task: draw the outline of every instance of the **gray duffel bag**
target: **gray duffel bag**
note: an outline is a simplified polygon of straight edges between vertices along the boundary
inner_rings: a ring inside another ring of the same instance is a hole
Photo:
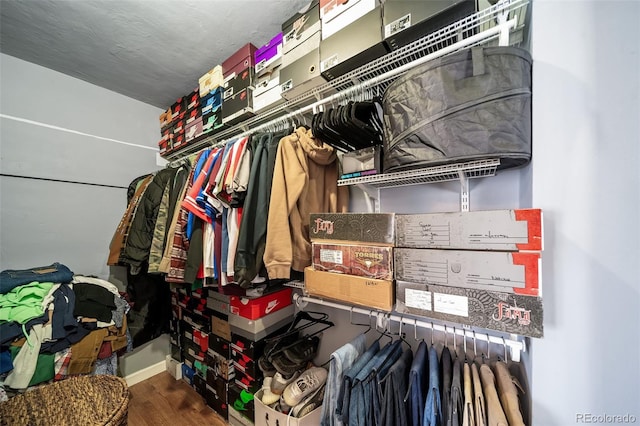
[[[388,86],[383,98],[384,120],[384,172],[390,172],[483,159],[500,158],[500,169],[521,166],[531,160],[531,55],[525,50],[514,47],[473,47],[420,65],[401,76]]]

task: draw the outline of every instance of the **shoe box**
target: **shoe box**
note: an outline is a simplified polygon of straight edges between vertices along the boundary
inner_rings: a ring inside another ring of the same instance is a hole
[[[344,153],[341,158],[342,172],[340,179],[346,179],[377,174],[382,173],[382,147],[378,145],[376,146],[368,147],[349,152]]]
[[[222,65],[217,65],[199,78],[199,94],[202,99],[219,87],[223,85],[223,69]]]
[[[348,1],[342,0],[320,0],[320,12],[322,36],[323,40],[333,35],[339,31],[351,25],[359,19],[376,8],[380,6],[380,0],[352,0]]]
[[[173,120],[171,108],[170,108],[165,111],[162,112],[159,117],[160,126],[161,130],[163,130],[172,124]]]
[[[253,424],[255,419],[255,412],[254,393],[246,390],[235,385],[231,385],[228,390],[229,416],[230,424],[231,422],[231,417],[237,419],[235,423],[246,424],[247,419],[251,425]],[[280,423],[284,426],[287,423]]]
[[[222,108],[222,124],[233,125],[243,121],[253,116],[254,115],[253,108],[253,87],[248,87],[225,99]]]
[[[288,322],[270,331],[267,336],[257,339],[248,338],[243,335],[236,332],[238,330],[233,330],[230,342],[231,352],[232,359],[235,351],[254,360],[257,360],[263,353],[264,348],[266,344],[266,338],[274,337],[287,331],[288,328],[293,319],[294,314],[292,311],[289,315],[288,311]],[[287,311],[289,309],[284,309],[276,313],[280,314]]]
[[[213,334],[209,335],[209,346],[207,350],[207,356],[206,360],[208,368],[209,368],[207,378],[214,377],[220,377],[227,381],[232,380],[235,376],[235,371],[233,367],[233,363],[231,359],[230,342]]]
[[[164,140],[162,140],[158,142],[159,149],[159,153],[162,157],[163,156],[168,153],[169,149],[169,142]]]
[[[225,79],[234,74],[238,74],[249,67],[254,67],[255,64],[254,59],[256,48],[253,44],[249,43],[244,45],[222,63],[222,70],[224,79]]]
[[[172,145],[172,150],[175,150],[180,148],[186,145],[185,135],[183,131],[182,133],[173,136]]]
[[[428,249],[396,248],[394,256],[395,262],[395,279],[409,282],[438,285],[532,296],[541,296],[539,285],[541,274],[541,256],[539,252],[512,252]]]
[[[282,327],[287,325],[291,322],[295,312],[295,305],[290,304],[284,308],[262,317],[252,320],[233,314],[228,314],[228,324],[233,333],[238,336],[242,336],[246,339],[257,341],[266,337]]]
[[[239,93],[245,89],[250,87],[253,88],[255,83],[255,73],[253,67],[248,67],[239,72],[231,75],[226,79],[224,83],[223,102],[225,102],[235,94]]]
[[[175,359],[170,355],[165,356],[165,362],[166,370],[171,374],[174,379],[179,380],[182,378],[182,362]]]
[[[202,111],[200,107],[200,101],[199,103],[200,98],[198,96],[198,100],[197,107],[187,110],[187,112],[185,116],[185,130],[186,132],[186,128],[196,120],[202,117]]]
[[[280,76],[281,94],[284,99],[291,100],[316,87],[323,85],[326,81],[320,72],[320,49],[317,47],[293,62],[283,66],[280,72]]]
[[[211,329],[213,334],[226,340],[231,342],[231,327],[229,321],[229,314],[223,314],[212,310],[208,310],[211,316]]]
[[[224,129],[225,127],[222,121],[222,109],[218,107],[218,109],[208,114],[202,116],[202,120],[203,136],[211,133],[215,133]]]
[[[395,310],[399,313],[403,313],[428,317],[439,320],[459,323],[469,326],[538,338],[543,337],[543,309],[541,297],[524,296],[517,294],[467,288],[436,285],[403,281],[397,280],[397,297]]]
[[[191,386],[193,383],[193,378],[195,374],[195,370],[191,367],[185,363],[183,363],[182,366],[182,378],[185,382]]]
[[[222,105],[224,87],[221,85],[210,93],[201,99],[200,103],[201,111],[203,117],[207,115],[220,109]]]
[[[191,311],[187,309],[182,309],[182,317],[183,321],[193,327],[205,332],[211,332],[211,314],[207,311],[202,312],[197,310]]]
[[[219,414],[226,419],[228,416],[228,407],[229,383],[226,381],[219,378],[210,383],[208,381],[205,385],[205,398],[206,404]]]
[[[392,280],[382,280],[366,277],[343,274],[338,274],[329,272],[317,271],[308,266],[305,270],[305,287],[309,295],[325,298],[371,308],[376,308],[385,311],[391,311],[395,300],[394,291],[394,284]]]
[[[264,45],[259,48],[257,48],[254,54],[254,66],[256,75],[261,75],[262,73],[271,71],[281,64],[283,52],[283,34],[281,31],[272,38]]]
[[[198,116],[192,123],[186,125],[185,134],[185,140],[187,144],[199,137],[203,135],[203,125],[202,116]]]
[[[195,88],[192,92],[185,97],[186,101],[186,109],[187,113],[195,109],[199,109],[200,105],[200,99],[199,88]]]
[[[280,76],[280,67],[277,67],[271,71],[263,73],[262,75],[256,78],[254,91],[253,92],[253,108],[256,113],[270,106],[275,106],[285,101],[284,100],[281,95]]]
[[[237,315],[253,320],[260,318],[284,308],[292,304],[292,290],[289,286],[256,298],[251,298],[236,296],[230,296],[230,313]]]
[[[312,242],[352,242],[370,245],[395,246],[395,219],[396,215],[393,213],[312,213],[310,216],[310,237]]]
[[[476,11],[475,0],[385,0],[383,7],[383,33],[385,41],[390,50],[395,50],[411,43],[426,35],[433,33],[472,14]]]
[[[320,44],[320,67],[322,75],[328,80],[334,79],[387,54],[388,50],[383,40],[382,33],[382,6],[377,7],[330,36],[325,38],[323,26],[323,39]],[[367,0],[359,0],[362,2]]]
[[[254,426],[253,418],[250,420],[240,411],[235,410],[232,405],[229,408],[229,414],[228,421],[229,425],[234,426]]]
[[[177,100],[171,107],[172,118],[172,122],[176,122],[181,119],[184,118],[184,114],[186,113],[186,101],[185,97],[181,97],[177,99]]]
[[[283,42],[283,67],[285,64],[285,58],[292,58],[288,61],[293,62],[295,54],[299,57],[307,53],[312,49],[318,47],[321,29],[321,25],[319,11],[319,0],[312,0],[309,4],[295,14],[282,24]],[[307,43],[308,40],[317,36],[318,38],[314,45]],[[292,53],[295,49],[296,53]]]
[[[458,249],[473,250],[514,251],[541,251],[543,247],[542,209],[515,209],[513,210],[495,210],[424,214],[396,215],[396,224],[397,246],[408,248]]]
[[[372,246],[357,244],[338,244],[312,243],[312,244],[312,265],[314,270],[328,272],[347,274],[360,276],[384,280],[393,280],[393,247]]]
[[[193,386],[197,393],[203,397],[204,399],[206,396],[206,381],[196,370],[196,374],[194,374],[193,379]]]
[[[230,300],[231,296],[221,293],[217,291],[209,291],[206,304],[207,308],[216,312],[226,315],[230,314]]]
[[[277,411],[262,403],[261,399],[262,395],[262,389],[256,393],[254,398],[255,408],[255,426],[268,426],[276,424],[294,426],[315,426],[321,424],[322,410],[322,406],[320,406],[308,414],[301,418],[293,417],[281,412]]]

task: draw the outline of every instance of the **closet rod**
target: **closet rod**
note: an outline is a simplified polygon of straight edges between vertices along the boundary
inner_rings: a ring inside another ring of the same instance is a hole
[[[467,47],[476,45],[482,42],[501,35],[507,34],[507,39],[510,30],[516,27],[518,18],[514,18],[500,22],[495,26],[461,40],[450,45],[405,64],[392,69],[384,73],[308,105],[296,109],[296,110],[286,114],[232,136],[225,136],[224,139],[215,142],[204,149],[219,147],[224,145],[229,140],[235,138],[239,138],[285,123],[294,118],[310,111],[316,111],[317,108],[336,101],[347,99],[358,93],[387,81],[417,66],[434,59]],[[505,42],[504,37],[500,37],[501,42]]]
[[[299,309],[304,309],[305,303],[311,303],[319,305],[326,306],[364,315],[376,317],[376,322],[388,320],[401,323],[411,326],[430,329],[434,331],[439,331],[448,334],[454,334],[468,338],[489,342],[509,347],[510,351],[511,359],[516,362],[520,362],[520,353],[526,351],[526,346],[524,341],[509,339],[477,333],[460,328],[454,328],[450,326],[445,326],[426,321],[413,319],[398,315],[391,315],[385,312],[360,308],[306,296],[297,293],[293,295],[293,299]]]

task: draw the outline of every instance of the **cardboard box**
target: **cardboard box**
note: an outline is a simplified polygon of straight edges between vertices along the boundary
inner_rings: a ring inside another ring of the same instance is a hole
[[[386,0],[383,4],[383,26],[385,42],[391,50],[395,50],[471,15],[476,11],[475,0],[410,0]]]
[[[200,107],[200,102],[198,101],[198,107],[187,111],[186,115],[185,116],[185,124],[188,125],[192,123],[197,119],[201,117],[202,117],[202,111]],[[198,100],[201,100],[200,99],[199,94],[198,96]]]
[[[255,82],[254,71],[253,67],[249,67],[236,74],[234,74],[225,80],[224,84],[223,101],[225,101],[234,95],[249,87],[254,87]]]
[[[446,286],[503,292],[532,296],[540,296],[539,282],[541,277],[541,264],[540,253],[534,252],[491,252],[396,248],[394,252],[395,262],[395,279],[405,281]]]
[[[262,389],[256,393],[254,400],[255,406],[255,426],[266,426],[275,424],[293,426],[315,426],[320,425],[322,414],[322,407],[317,408],[308,414],[301,418],[292,417],[271,408],[261,403]]]
[[[282,289],[253,299],[236,296],[231,296],[230,301],[230,310],[232,314],[241,316],[253,320],[260,318],[284,308],[292,304],[292,290],[289,286]]]
[[[222,120],[224,124],[233,125],[241,122],[253,116],[254,115],[253,108],[253,88],[249,87],[224,100],[222,107]]]
[[[327,38],[323,27],[323,39],[320,44],[320,67],[322,75],[328,80],[334,79],[385,55],[389,52],[382,38],[382,22],[381,7],[378,7]]]
[[[190,94],[185,97],[186,101],[186,111],[188,112],[199,107],[200,101],[200,99],[199,88],[195,88]]]
[[[313,50],[294,62],[283,66],[280,71],[280,81],[282,97],[288,100],[291,100],[318,86],[322,85],[327,82],[320,72],[320,53],[318,47]]]
[[[356,0],[347,1],[339,0],[335,3],[333,3],[334,7],[326,7],[331,6],[331,2],[323,8],[322,1],[321,6],[322,38],[323,40],[333,35],[339,31],[353,24],[362,17],[376,8],[380,8],[380,16],[382,12],[379,0]],[[381,21],[379,27],[381,29]]]
[[[317,34],[320,37],[321,25],[319,11],[319,0],[312,0],[305,8],[299,11],[282,24],[283,40],[283,55],[285,55],[302,44],[312,36]]]
[[[232,414],[234,418],[238,419],[240,424],[247,425],[247,424],[252,425],[255,417],[255,405],[254,400],[245,403],[241,397],[242,388],[240,388],[234,384],[234,385],[229,386],[228,397],[230,408],[230,417]],[[286,426],[286,424],[282,422],[281,426]],[[231,416],[230,418],[230,424],[231,422]]]
[[[184,97],[181,97],[171,106],[172,120],[174,122],[178,120],[183,118],[186,111],[186,101]]]
[[[159,120],[161,129],[163,129],[172,124],[173,118],[171,108],[168,108],[167,110],[160,114]]]
[[[256,75],[260,75],[264,72],[269,71],[276,67],[280,64],[283,52],[283,33],[280,32],[264,45],[259,48],[257,48],[254,54],[254,66]]]
[[[464,324],[469,326],[532,337],[543,337],[543,307],[541,298],[514,294],[474,289],[441,286],[400,281],[396,281],[397,288],[396,292],[397,296],[396,311],[400,313],[405,313]]]
[[[211,316],[211,332],[216,335],[228,341],[231,341],[231,330],[230,325],[228,321],[228,317],[214,312]]]
[[[393,246],[395,243],[395,213],[312,213],[310,216],[310,224],[309,233],[312,242],[339,241],[348,242],[365,243],[369,245],[374,245]]]
[[[360,245],[342,245],[318,243],[312,243],[312,263],[314,270],[327,272],[340,273],[386,280],[393,280],[393,252],[391,247],[387,247]]]
[[[237,51],[222,63],[222,67],[223,75],[225,79],[234,73],[237,74],[248,67],[252,67],[255,65],[254,58],[256,48],[253,44],[249,43],[243,46]]]
[[[205,398],[206,404],[219,414],[226,419],[228,415],[228,404],[227,400],[228,396],[228,383],[222,380],[218,380],[212,385],[206,383],[205,392]]]
[[[346,245],[327,244],[314,242],[312,245],[312,265],[314,270],[319,271],[346,274],[350,274],[350,246]]]
[[[280,67],[277,67],[271,72],[266,73],[256,79],[255,86],[253,93],[254,98],[253,101],[253,106],[255,113],[269,106],[273,106],[285,101],[281,96],[280,78]]]
[[[215,90],[218,87],[223,85],[224,78],[223,75],[223,69],[221,65],[218,65],[199,78],[199,93],[201,98],[205,97]]]
[[[219,109],[222,104],[222,100],[224,89],[223,84],[215,89],[209,94],[201,99],[201,103],[200,104],[203,117],[204,116]]]
[[[196,120],[186,126],[185,133],[185,138],[187,143],[188,143],[197,138],[203,134],[203,126],[202,117],[198,117]]]
[[[393,281],[387,280],[379,280],[370,278],[341,274],[337,274],[313,270],[310,266],[305,269],[305,283],[306,291],[312,296],[316,296],[340,301],[362,306],[380,309],[386,311],[392,311],[394,302],[394,288]]]
[[[400,247],[484,250],[515,251],[539,251],[543,250],[542,223],[542,209],[518,209],[516,210],[501,210],[445,213],[402,215],[396,215],[396,230],[397,240],[396,245]]]

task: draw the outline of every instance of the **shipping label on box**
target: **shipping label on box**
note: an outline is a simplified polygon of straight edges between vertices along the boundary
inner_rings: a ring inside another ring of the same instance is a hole
[[[540,264],[540,253],[534,252],[489,252],[446,250],[396,248],[394,252],[395,262],[395,279],[420,283],[505,292],[531,296],[541,296],[539,282],[541,277]]]
[[[543,307],[541,298],[514,294],[476,289],[449,287],[402,281],[396,281],[396,293],[397,297],[395,310],[400,313],[407,313],[447,321],[457,322],[470,326],[533,337],[543,337]]]
[[[539,251],[543,250],[542,231],[542,211],[538,209],[520,209],[516,210],[503,210],[403,215],[396,215],[397,247],[461,249],[509,251]]]
[[[375,308],[386,311],[392,311],[394,302],[394,288],[393,281],[387,280],[380,280],[364,277],[342,274],[337,274],[320,271],[316,271],[308,266],[305,270],[305,287],[307,292],[311,295],[336,300],[367,307]]]
[[[347,245],[341,245],[317,243],[312,243],[312,264],[314,270],[319,271],[348,274],[350,273],[350,251],[351,247]]]
[[[311,241],[329,241],[333,240],[358,242],[392,246],[395,242],[395,214],[391,213],[314,213],[310,215],[310,235]]]

